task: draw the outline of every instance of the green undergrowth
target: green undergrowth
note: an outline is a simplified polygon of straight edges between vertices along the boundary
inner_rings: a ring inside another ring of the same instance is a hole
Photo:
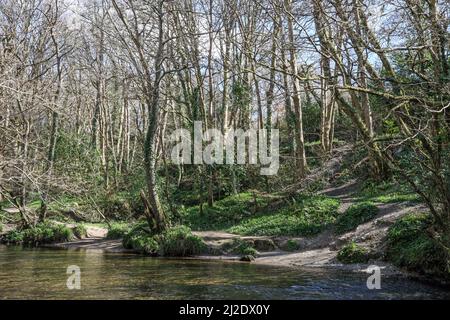
[[[132,226],[130,230],[124,235],[123,242],[124,248],[133,249],[146,254],[158,256],[189,256],[206,252],[206,245],[200,237],[194,235],[189,227],[183,226],[178,226],[172,227],[165,231],[159,234],[152,234],[146,222],[138,222]]]
[[[130,226],[128,223],[120,222],[115,222],[109,225],[108,227],[108,231],[106,237],[108,239],[122,239],[130,230]]]
[[[337,260],[345,264],[360,263],[367,263],[370,257],[368,251],[354,242],[350,242],[340,249],[337,255]]]
[[[298,195],[288,198],[282,198],[277,195],[269,195],[252,192],[245,192],[217,201],[211,209],[205,204],[201,213],[198,205],[185,209],[183,213],[183,222],[195,230],[223,230],[237,234],[248,235],[287,236],[305,236],[317,234],[335,222],[339,205],[339,200],[324,196],[312,195]]]
[[[87,229],[85,225],[81,223],[79,223],[72,229],[73,233],[77,238],[81,239],[87,237]]]
[[[335,222],[338,206],[339,208],[339,200],[324,196],[318,196],[302,195],[297,197],[294,201],[272,211],[240,221],[235,225],[227,230],[230,232],[245,235],[287,236],[308,236],[316,234],[322,231]]]
[[[444,249],[436,240],[432,238],[429,231],[433,221],[430,214],[420,213],[406,215],[389,228],[387,239],[386,259],[398,266],[409,270],[450,280],[450,269],[449,252]]]
[[[290,240],[287,240],[285,245],[283,249],[287,251],[296,251],[300,249],[300,246],[298,242],[292,239],[288,239]]]
[[[408,188],[406,185],[401,185],[393,181],[382,182],[382,183],[368,181],[358,193],[357,196],[359,201],[369,201],[377,203],[385,203],[408,202],[419,202],[420,200],[419,196]]]
[[[127,221],[139,215],[143,212],[143,206],[138,192],[123,191],[112,193],[107,193],[103,191],[87,196],[63,195],[51,198],[47,204],[47,218],[64,223],[84,222],[97,223],[104,221],[104,218],[114,221]],[[27,209],[38,214],[42,204],[40,199],[35,195],[30,195],[31,200],[26,205]],[[20,214],[7,214],[11,220],[20,221]],[[2,204],[3,208],[11,207],[11,204]]]
[[[243,220],[253,216],[259,211],[263,211],[270,202],[278,197],[255,192],[246,192],[231,196],[215,202],[211,208],[207,204],[203,204],[201,212],[199,205],[183,209],[183,222],[195,230],[224,230],[237,224]]]
[[[235,239],[231,242],[226,244],[222,249],[227,253],[236,254],[244,256],[248,255],[250,256],[257,257],[259,253],[254,246],[254,244],[249,241],[245,241],[241,239]]]
[[[62,242],[71,241],[74,237],[74,233],[71,229],[62,224],[58,224],[50,222],[44,222],[36,225],[36,226],[28,228],[12,230],[2,236],[0,240],[4,243],[13,244],[37,245],[42,244]]]
[[[337,218],[336,225],[336,230],[338,233],[342,233],[354,230],[361,224],[371,220],[377,215],[379,210],[373,203],[369,202],[362,202],[353,205],[349,207],[346,211]]]

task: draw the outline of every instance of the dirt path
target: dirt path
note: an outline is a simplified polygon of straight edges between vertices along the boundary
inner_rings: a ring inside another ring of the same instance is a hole
[[[398,218],[408,213],[427,210],[422,204],[404,202],[402,203],[376,204],[379,209],[378,215],[369,222],[359,225],[355,230],[338,236],[330,228],[313,237],[276,237],[254,236],[242,236],[221,231],[198,231],[192,232],[203,239],[214,255],[203,255],[192,258],[197,259],[203,259],[240,260],[240,255],[224,254],[222,248],[238,239],[251,243],[260,253],[252,263],[296,267],[300,266],[317,267],[326,266],[363,269],[365,265],[345,266],[337,262],[336,258],[338,251],[342,246],[350,241],[354,241],[372,251],[382,250],[384,239],[388,229]],[[93,226],[87,226],[87,238],[64,243],[53,244],[52,247],[72,249],[101,250],[107,252],[134,252],[123,248],[121,240],[106,240],[107,229]],[[341,214],[357,201],[356,193],[361,185],[355,180],[338,187],[331,187],[319,193],[339,199],[342,203],[338,210]],[[292,252],[284,251],[279,248],[285,248],[288,240],[293,240],[298,244],[299,250]],[[391,270],[392,267],[382,262],[377,261],[377,265],[384,265]],[[75,227],[69,223],[69,227]]]
[[[389,227],[399,218],[409,213],[414,212],[427,211],[426,207],[422,204],[407,202],[400,203],[375,203],[379,210],[378,215],[373,219],[365,223],[360,225],[354,230],[341,235],[337,235],[331,230],[326,230],[319,234],[313,237],[293,238],[283,238],[286,239],[294,239],[300,246],[300,250],[295,252],[276,251],[270,252],[266,252],[257,257],[254,263],[289,266],[336,266],[353,269],[357,268],[361,268],[365,265],[344,266],[337,261],[336,258],[338,251],[342,246],[350,241],[355,241],[360,245],[374,252],[380,252],[383,248],[384,240]],[[356,203],[357,199],[356,194],[360,187],[360,183],[356,179],[338,187],[331,187],[322,191],[321,194],[339,199],[341,202],[339,213],[345,212],[352,204]],[[376,261],[377,265],[383,266],[396,274],[398,270],[388,264],[380,261]],[[275,243],[279,244],[282,238],[272,238]]]
[[[105,252],[113,252],[117,253],[130,252],[135,252],[132,250],[125,249],[122,245],[122,239],[106,239],[107,229],[105,228],[93,226],[86,226],[87,237],[80,239],[75,239],[72,241],[45,245],[45,247],[61,248],[68,249],[76,249],[95,250],[99,250]],[[65,224],[68,228],[73,228],[77,225],[73,224]]]

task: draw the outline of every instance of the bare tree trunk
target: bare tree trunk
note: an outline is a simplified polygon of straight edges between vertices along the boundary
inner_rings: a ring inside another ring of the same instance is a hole
[[[298,75],[294,34],[292,16],[292,0],[285,0],[285,6],[288,30],[288,39],[290,56],[289,61],[292,85],[292,96],[295,118],[296,136],[295,134],[296,144],[297,172],[297,178],[301,179],[305,177],[307,168],[303,128],[303,118],[301,102],[301,98],[300,85]]]

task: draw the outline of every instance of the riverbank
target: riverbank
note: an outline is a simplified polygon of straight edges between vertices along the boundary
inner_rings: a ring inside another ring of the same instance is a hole
[[[321,248],[307,248],[301,251],[291,252],[281,250],[261,251],[250,263],[255,265],[263,266],[282,267],[294,270],[298,270],[306,268],[311,269],[326,269],[346,272],[367,273],[372,273],[373,271],[369,270],[369,266],[375,265],[379,267],[383,276],[403,278],[414,280],[429,284],[448,287],[449,284],[433,278],[401,269],[385,261],[377,260],[373,260],[366,263],[343,264],[336,259],[338,250],[328,247]],[[80,239],[74,241],[43,245],[41,247],[48,248],[70,250],[85,250],[88,252],[97,252],[117,254],[143,255],[139,252],[132,249],[127,249],[123,247],[121,239],[116,239],[110,240],[103,237],[90,238]],[[165,258],[163,259],[176,260],[209,261],[245,264],[250,262],[241,261],[241,255],[227,254],[214,255],[212,254],[202,254],[194,256]],[[261,240],[265,237],[243,237],[236,235],[223,232],[193,232],[199,236],[210,246],[216,246],[218,242],[239,239],[246,241],[254,240],[256,239]],[[280,241],[286,241],[286,238],[282,239],[279,238],[274,241],[276,243]]]
[[[372,260],[366,263],[342,264],[337,259],[339,238],[334,237],[332,232],[326,231],[314,237],[308,238],[278,237],[244,236],[218,231],[193,231],[195,235],[200,237],[207,244],[209,254],[204,254],[184,257],[168,258],[172,259],[225,262],[245,264],[249,263],[262,266],[283,267],[295,270],[304,268],[340,270],[344,272],[369,273],[368,266],[373,265],[380,267],[382,275],[399,277],[416,280],[436,285],[448,285],[436,279],[431,279],[422,275],[400,269],[385,261],[377,260]],[[43,248],[60,249],[72,251],[80,251],[103,253],[141,255],[139,251],[123,248],[122,239],[106,239],[107,229],[105,228],[86,225],[87,237],[66,242],[39,245]],[[219,248],[224,247],[235,241],[250,243],[258,249],[258,255],[250,262],[242,261],[242,255],[236,254],[218,254]],[[367,246],[382,245],[379,241],[383,238],[380,232],[376,238],[362,236],[368,232],[374,233],[373,225],[366,224],[361,226],[352,234],[366,240],[363,244]],[[301,244],[301,249],[294,251],[286,251],[281,249],[291,240]],[[379,227],[383,225],[379,221],[380,217],[371,223]],[[402,210],[409,212],[412,208],[408,206]],[[346,239],[350,234],[342,235]],[[69,223],[67,227],[73,227]]]
[[[376,265],[380,267],[385,275],[395,275],[409,277],[415,277],[414,275],[399,269],[390,264],[383,261],[370,261],[370,263],[348,264],[339,263],[336,258],[338,250],[329,246],[324,246],[326,239],[330,239],[331,235],[326,236],[322,234],[314,238],[306,239],[282,237],[263,237],[241,236],[225,232],[209,231],[198,231],[193,233],[202,238],[208,247],[210,253],[218,250],[217,249],[226,245],[234,241],[240,241],[253,243],[258,249],[258,255],[250,262],[253,264],[281,267],[298,268],[328,268],[359,272],[367,272],[368,265]],[[87,226],[87,231],[88,235],[97,235],[81,239],[77,239],[73,241],[42,245],[42,247],[72,250],[80,250],[99,251],[107,253],[117,253],[140,254],[137,250],[123,248],[122,239],[105,239],[107,229]],[[244,263],[250,263],[242,261],[242,256],[237,254],[202,254],[200,255],[178,258],[176,259],[197,260],[205,260],[222,261]],[[303,249],[291,252],[279,249],[288,241],[305,241]],[[274,245],[273,250],[269,250],[271,242]]]
[[[385,261],[386,238],[390,227],[403,217],[411,213],[423,212],[427,211],[425,206],[417,202],[404,201],[388,202],[374,202],[372,206],[376,206],[376,215],[345,232],[338,232],[335,227],[327,227],[315,235],[299,237],[285,236],[247,236],[224,231],[211,230],[191,232],[206,244],[206,254],[192,255],[184,258],[198,260],[216,260],[248,263],[292,268],[311,267],[331,268],[361,272],[366,272],[369,265],[376,265],[382,268],[384,274],[404,276],[425,279],[429,278],[400,269]],[[70,241],[41,245],[47,247],[74,250],[95,250],[110,253],[141,253],[137,250],[123,248],[122,239],[106,239],[108,229],[103,225],[82,224],[86,232],[85,236],[76,238]],[[353,206],[361,202],[360,184],[354,180],[337,187],[329,187],[318,193],[339,201],[339,205],[336,209],[341,217]],[[350,243],[357,243],[357,247],[367,251],[369,258],[362,261],[351,261],[345,264],[338,260],[338,256],[344,247]],[[64,226],[73,230],[78,224],[65,223]],[[4,232],[11,230],[11,226],[5,225]],[[64,223],[53,221],[58,224]],[[238,250],[243,248],[247,250]]]

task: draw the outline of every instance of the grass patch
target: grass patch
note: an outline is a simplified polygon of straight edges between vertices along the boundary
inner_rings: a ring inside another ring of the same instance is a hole
[[[87,229],[85,225],[80,223],[75,226],[72,231],[75,236],[80,239],[87,237]]]
[[[171,228],[160,234],[152,234],[147,225],[146,222],[139,222],[132,227],[128,233],[126,233],[123,239],[123,244],[125,248],[134,249],[146,254],[164,256],[189,256],[205,252],[206,246],[201,238],[192,234],[191,229],[185,226],[178,226]]]
[[[256,212],[263,210],[275,197],[255,192],[244,192],[223,199],[215,202],[213,207],[208,207],[205,203],[203,206],[203,211],[201,214],[199,205],[184,209],[183,216],[183,222],[194,230],[223,230],[239,223],[244,219],[254,216]]]
[[[106,237],[108,239],[122,239],[125,235],[127,233],[131,230],[129,224],[125,223],[121,223],[115,222],[117,223],[113,223],[108,227],[108,231]]]
[[[419,202],[420,198],[417,194],[411,191],[408,187],[404,185],[400,185],[392,181],[380,183],[375,183],[369,182],[359,191],[358,196],[360,201],[368,201],[380,203],[386,203],[409,202]]]
[[[397,266],[406,268],[406,269],[424,274],[435,275],[446,279],[450,279],[450,263],[448,253],[431,237],[427,231],[432,226],[432,219],[430,215],[422,213],[420,214],[410,214],[403,217],[390,227],[387,238],[387,243],[386,258]]]
[[[323,196],[307,196],[304,195],[297,197],[294,203],[283,207],[272,214],[266,214],[251,218],[241,221],[236,225],[228,229],[229,232],[245,235],[290,236],[307,236],[317,234],[335,222],[338,206],[339,208],[339,200]]]
[[[46,222],[37,224],[34,228],[28,228],[20,230],[13,230],[9,232],[2,236],[1,241],[5,243],[13,244],[17,244],[36,245],[48,243],[63,242],[70,241],[74,235],[71,229],[62,224],[57,224],[49,222]]]
[[[372,219],[377,215],[379,210],[373,203],[369,202],[363,202],[352,205],[348,208],[343,214],[339,216],[336,222],[336,230],[338,233],[342,233],[354,230],[361,224],[366,222]]]
[[[339,250],[337,257],[338,261],[339,261],[345,264],[360,263],[366,263],[369,259],[369,254],[367,250],[358,245],[354,242],[352,241]]]

